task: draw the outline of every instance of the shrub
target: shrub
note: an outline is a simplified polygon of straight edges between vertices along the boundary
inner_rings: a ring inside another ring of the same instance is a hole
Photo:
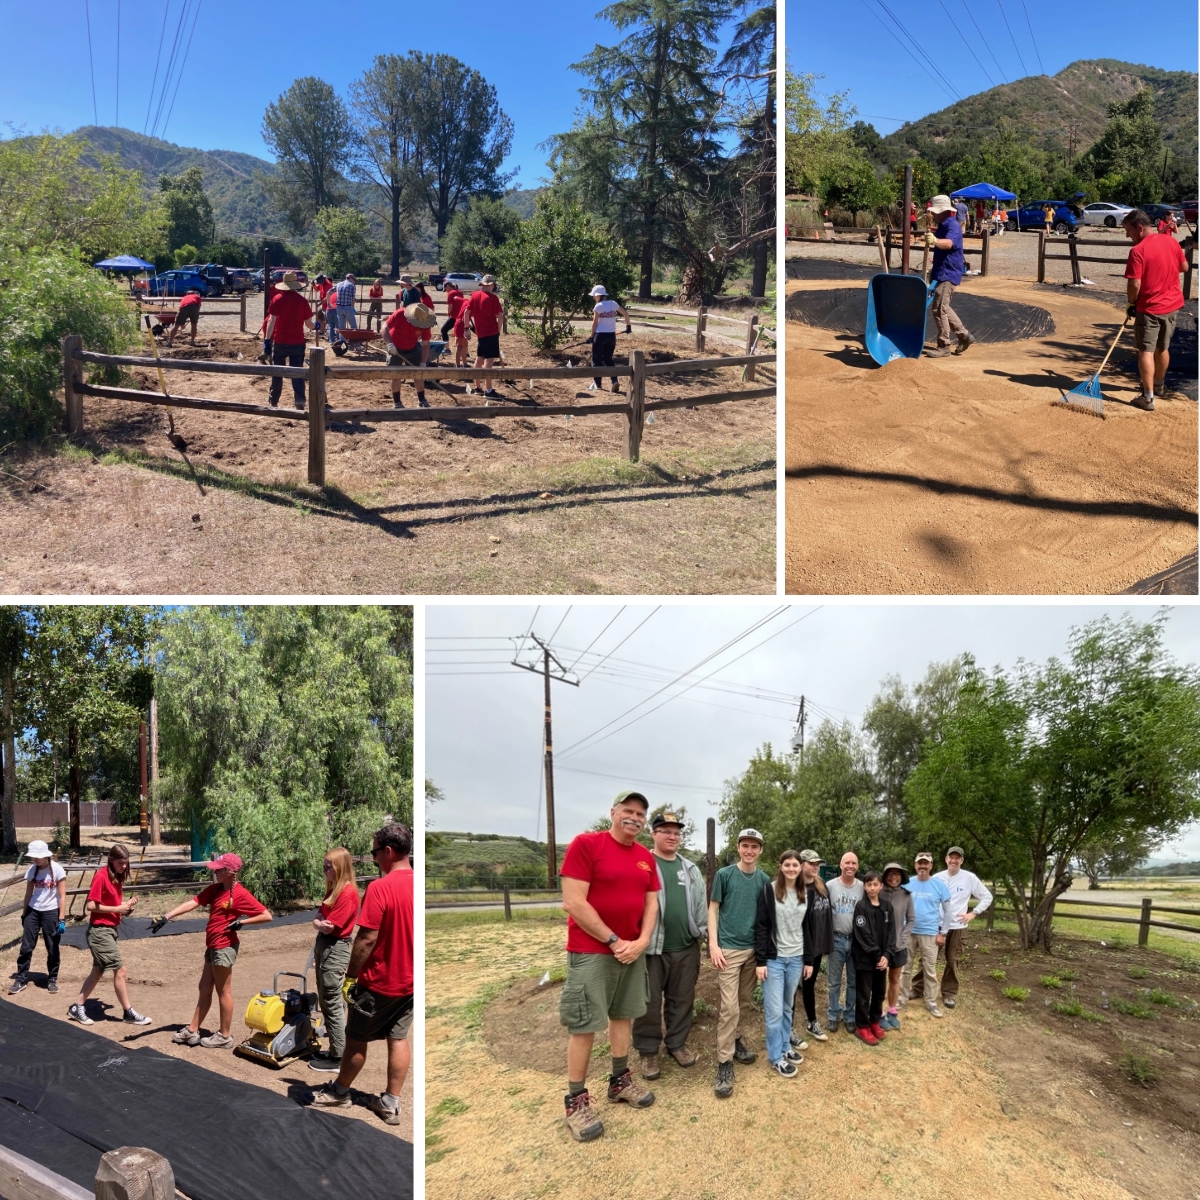
[[[1058,978],[1065,982],[1076,982],[1079,978],[1079,973],[1073,969],[1067,969],[1059,970],[1057,973]]]
[[[1002,993],[1005,997],[1017,1002],[1021,1002],[1027,999],[1030,994],[1030,989],[1018,986],[1011,986],[1003,989]]]
[[[701,997],[695,997],[693,1004],[693,1017],[701,1017],[706,1015],[713,1011],[710,1005]]]
[[[54,250],[21,251],[11,245],[0,244],[0,444],[18,440],[43,440],[62,425],[62,408],[57,396],[61,381],[61,339],[68,333],[80,334],[87,349],[108,353],[122,353],[137,335],[136,317],[115,286],[72,254]]]
[[[1154,1015],[1153,1010],[1146,1004],[1136,1001],[1115,1000],[1112,1005],[1122,1014],[1140,1019],[1151,1019]]]
[[[1006,981],[1006,971],[1002,969],[995,969],[989,972],[990,977],[994,980],[1001,982]]]
[[[496,250],[508,240],[520,227],[521,219],[516,211],[502,200],[481,195],[472,198],[467,209],[456,213],[441,241],[440,258],[443,267],[449,270],[484,271],[490,268]]]
[[[1147,978],[1149,974],[1148,970],[1142,967],[1132,967],[1127,971],[1130,978],[1139,980]]]
[[[1055,975],[1043,975],[1039,977],[1040,982],[1044,987],[1056,989],[1061,989],[1063,985],[1062,979]]]
[[[364,213],[352,208],[325,207],[316,214],[315,223],[319,231],[312,255],[308,258],[308,266],[339,278],[348,273],[359,275],[377,275],[384,253],[383,248],[372,238],[368,219]]]
[[[1131,1081],[1147,1086],[1158,1078],[1158,1073],[1151,1062],[1148,1056],[1139,1054],[1132,1051],[1125,1051],[1120,1060],[1120,1067],[1122,1071]]]
[[[1078,1017],[1083,1015],[1084,1011],[1083,1004],[1077,999],[1073,998],[1068,1001],[1059,1001],[1054,1003],[1052,1010],[1061,1015],[1073,1016]]]
[[[1148,989],[1145,993],[1146,998],[1150,1003],[1172,1007],[1182,1007],[1181,1002],[1169,992],[1164,989],[1157,987]]]

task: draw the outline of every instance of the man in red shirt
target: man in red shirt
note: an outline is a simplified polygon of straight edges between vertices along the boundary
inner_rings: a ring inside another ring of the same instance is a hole
[[[427,365],[432,326],[437,322],[432,311],[420,303],[412,303],[393,312],[386,321],[384,339],[389,366],[423,366]],[[403,408],[401,393],[403,377],[394,377],[391,382],[394,407]],[[419,407],[429,407],[424,394],[423,376],[417,375],[413,377]]]
[[[1125,316],[1134,316],[1134,334],[1142,393],[1130,403],[1141,410],[1154,411],[1154,392],[1162,392],[1169,363],[1169,349],[1177,316],[1185,304],[1178,275],[1186,269],[1186,259],[1179,245],[1172,237],[1156,233],[1149,216],[1138,208],[1124,216],[1122,223],[1126,235],[1133,244],[1128,256],[1125,273],[1128,305]]]
[[[201,309],[201,295],[197,289],[191,289],[180,301],[175,322],[171,327],[167,339],[167,345],[172,346],[175,334],[186,320],[190,322],[190,333],[189,344],[195,346],[198,323],[198,319]]]
[[[312,308],[301,294],[302,288],[293,271],[287,271],[279,283],[274,286],[276,293],[269,306],[264,343],[264,357],[276,365],[303,366],[306,342],[304,328],[315,329]],[[306,401],[304,379],[292,378],[295,408],[304,410]],[[283,382],[282,377],[273,376],[270,383],[269,402],[272,407],[278,406]]]
[[[367,1105],[389,1125],[400,1124],[399,1097],[412,1058],[408,1040],[412,1017],[414,982],[413,916],[414,876],[410,861],[412,834],[406,825],[391,822],[373,836],[372,854],[381,876],[369,883],[364,897],[347,975],[357,981],[350,995],[345,1047],[339,1077],[314,1094],[314,1104],[324,1107],[349,1107],[353,1102],[349,1086],[362,1070],[370,1041],[388,1040],[387,1091],[367,1098]]]
[[[502,303],[496,295],[496,279],[490,274],[483,277],[480,288],[472,292],[467,302],[469,318],[474,327],[477,338],[477,356],[474,367],[488,369],[500,355],[499,343],[500,322],[503,311]],[[483,378],[485,399],[499,398],[493,388],[491,375]],[[468,383],[466,391],[472,393],[472,385]]]
[[[660,884],[653,855],[636,840],[645,824],[649,801],[638,792],[620,793],[611,809],[609,830],[579,834],[568,846],[561,870],[563,906],[568,914],[568,971],[560,999],[560,1021],[568,1029],[566,1122],[571,1135],[578,1141],[591,1141],[603,1135],[603,1125],[591,1108],[586,1078],[595,1034],[606,1029],[613,1059],[607,1099],[642,1109],[654,1103],[654,1095],[635,1082],[628,1064],[634,1019],[643,1015],[647,1006],[646,950],[656,922]]]

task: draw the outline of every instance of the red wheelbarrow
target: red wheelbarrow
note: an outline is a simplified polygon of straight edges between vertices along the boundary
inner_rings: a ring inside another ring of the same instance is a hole
[[[148,330],[156,337],[161,336],[166,328],[173,326],[176,322],[177,315],[175,311],[160,311],[158,312],[148,312],[144,314]]]
[[[339,357],[344,356],[351,345],[366,343],[379,339],[382,335],[379,331],[368,329],[341,328],[336,331],[339,337],[330,344],[334,354]]]

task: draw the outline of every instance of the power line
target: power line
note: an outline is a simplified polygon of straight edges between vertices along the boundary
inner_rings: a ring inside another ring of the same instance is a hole
[[[160,31],[160,40],[158,47],[154,72],[148,102],[146,115],[142,134],[146,134],[149,125],[150,113],[153,102],[154,95],[161,58],[161,54],[170,5],[170,0],[167,0],[164,10],[164,17],[162,27]]]
[[[873,0],[876,4],[884,10],[899,30],[950,89],[957,98],[961,99],[961,97],[950,81],[941,70],[935,61],[928,55],[920,44],[910,33],[884,0]]]
[[[526,643],[531,633],[540,610],[540,604],[535,609],[529,625],[519,644],[514,651],[514,655],[518,655],[523,652]]]
[[[581,677],[581,682],[587,678],[597,667],[613,654],[652,618],[663,607],[659,604],[645,618],[611,650],[607,653]]]
[[[546,639],[548,642],[552,643],[568,616],[573,606],[569,605],[566,610],[566,611],[551,635],[550,638]]]
[[[946,88],[913,53],[911,49],[904,43],[890,26],[886,24],[876,11],[868,6],[867,0],[862,0],[864,6],[877,21],[913,60],[920,69],[924,71],[935,84],[945,90]],[[952,97],[956,98],[951,92]]]
[[[967,8],[968,15],[971,19],[984,44],[993,60],[1006,84],[1008,83],[1007,78],[994,53],[986,37],[983,33],[974,17],[969,4]]]
[[[673,788],[679,790],[697,791],[711,794],[718,789],[710,785],[688,785],[644,778],[636,775],[636,777],[640,782],[658,787]],[[619,780],[629,780],[630,776],[587,770],[580,768],[561,766],[558,768],[563,771]]]
[[[995,86],[994,81],[983,65],[954,20],[950,12],[945,5],[944,0],[938,0],[941,6],[970,53],[982,70],[990,85]]]
[[[169,90],[171,78],[176,64],[183,30],[186,24],[187,12],[189,0],[182,0],[180,11],[164,77],[164,82],[161,87],[153,121],[150,131],[152,138],[156,135],[166,101],[166,95]]]
[[[197,0],[196,8],[191,31],[177,78],[175,91],[172,97],[171,104],[162,128],[160,136],[164,136],[172,114],[175,101],[186,65],[187,58],[190,52],[190,47],[195,31],[201,6],[203,0]]]
[[[98,112],[95,87],[94,65],[90,27],[90,7],[89,0],[85,0],[85,15],[87,26],[89,57],[89,62],[93,100],[94,122],[98,127]]]
[[[115,100],[115,127],[119,127],[119,91],[120,69],[120,38],[121,16],[121,0],[117,0],[116,39],[116,77]]]
[[[1025,13],[1028,26],[1035,49],[1038,60],[1040,72],[1044,75],[1045,73],[1034,33],[1027,9],[1025,0],[1021,0],[1023,9]]]
[[[625,610],[627,606],[623,605],[616,614],[602,629],[592,640],[588,645],[573,662],[570,669],[574,668],[582,658],[595,644],[619,617]]]
[[[1028,71],[1026,67],[1007,19],[1003,4],[999,4],[998,7],[1009,33],[1019,60],[1021,63],[1023,75],[1028,75]]]

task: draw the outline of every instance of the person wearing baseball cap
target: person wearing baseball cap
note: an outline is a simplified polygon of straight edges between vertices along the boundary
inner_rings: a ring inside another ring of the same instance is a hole
[[[236,853],[227,852],[218,855],[205,865],[214,874],[214,881],[194,897],[180,904],[151,923],[151,934],[158,934],[169,920],[200,907],[209,908],[203,969],[199,984],[198,1002],[191,1021],[173,1035],[172,1041],[178,1044],[218,1049],[232,1047],[233,1040],[230,1034],[233,1016],[232,974],[240,943],[237,931],[244,926],[268,923],[273,915],[235,878],[244,863]],[[209,1011],[214,990],[218,994],[219,1032],[201,1037],[201,1025]]]
[[[962,230],[953,204],[947,195],[940,194],[932,198],[929,212],[932,220],[938,222],[935,233],[927,229],[924,242],[934,255],[931,277],[935,284],[932,308],[937,330],[937,348],[923,352],[929,357],[942,357],[952,353],[961,354],[976,342],[952,308],[951,301],[955,290],[961,282],[965,267]],[[957,346],[951,347],[951,333],[957,337]]]
[[[471,293],[466,304],[467,320],[474,329],[477,339],[477,354],[474,368],[489,369],[500,356],[499,338],[503,311],[502,303],[496,294],[496,278],[489,274],[483,276],[480,287]],[[492,386],[492,376],[485,376],[483,380],[485,399],[499,398]],[[472,385],[468,384],[467,391],[472,392]]]
[[[800,852],[801,875],[806,891],[806,906],[802,928],[804,943],[804,969],[801,980],[800,997],[804,1007],[805,1020],[804,1029],[816,1041],[828,1041],[827,1033],[816,1015],[815,989],[823,958],[831,953],[833,946],[833,926],[832,909],[828,891],[819,871],[822,860],[815,850],[805,849]],[[800,1040],[793,1034],[792,1042],[797,1045]],[[793,1029],[799,1029],[799,1023],[794,1019]]]
[[[913,896],[902,886],[909,881],[909,873],[897,862],[892,861],[885,866],[882,873],[883,883],[882,899],[891,905],[894,912],[895,946],[889,954],[886,1006],[882,1014],[882,1024],[885,1030],[900,1030],[898,1012],[902,984],[908,985],[909,933],[914,919]]]
[[[642,1078],[653,1080],[660,1076],[659,1051],[663,1045],[678,1066],[686,1068],[696,1064],[697,1057],[685,1044],[692,1025],[695,994],[700,968],[700,941],[706,930],[706,884],[698,867],[679,852],[685,829],[677,814],[666,809],[653,815],[651,826],[659,884],[657,913],[646,954],[649,999],[646,1012],[632,1023],[632,1041],[641,1058]]]
[[[947,922],[951,898],[949,890],[941,880],[931,878],[933,855],[927,851],[920,851],[915,858],[916,877],[901,885],[912,895],[914,912],[912,927],[909,934],[910,970],[913,981],[911,992],[906,995],[902,987],[901,998],[923,999],[931,1015],[940,1019],[944,1014],[938,1003],[938,984],[936,970],[938,949],[946,940],[940,931]]]
[[[993,898],[992,893],[974,873],[963,869],[964,852],[960,846],[951,846],[945,855],[946,870],[937,873],[933,878],[944,882],[950,892],[951,902],[947,916],[939,931],[945,935],[944,951],[946,964],[941,983],[941,997],[946,1008],[954,1009],[959,986],[956,968],[967,925],[991,905]],[[974,909],[969,909],[969,901],[973,898],[978,902]]]
[[[348,272],[343,280],[335,286],[336,307],[331,312],[329,339],[330,344],[337,340],[343,340],[338,333],[339,328],[357,329],[356,306],[356,275]]]
[[[569,844],[560,871],[564,909],[568,913],[567,974],[559,1002],[560,1023],[568,1030],[565,1120],[571,1136],[584,1143],[601,1137],[605,1127],[592,1109],[586,1080],[595,1034],[606,1030],[613,1061],[606,1095],[610,1103],[625,1103],[637,1110],[653,1105],[655,1095],[636,1082],[629,1067],[633,1021],[647,1012],[647,980],[645,954],[655,927],[661,885],[653,855],[636,840],[646,823],[648,800],[638,791],[620,792],[610,811],[609,829],[578,834]]]
[[[708,942],[711,961],[718,973],[719,1005],[717,1028],[717,1072],[714,1092],[719,1099],[732,1095],[734,1079],[733,1060],[748,1066],[757,1056],[748,1049],[742,1035],[742,1023],[751,1017],[753,992],[756,981],[754,942],[758,897],[763,888],[771,885],[771,879],[756,865],[763,849],[763,835],[754,828],[744,828],[737,835],[737,861],[718,870],[714,877],[708,908]]]
[[[22,910],[22,937],[17,963],[17,974],[8,994],[18,994],[27,986],[33,953],[40,933],[47,952],[47,992],[58,993],[57,979],[60,963],[59,939],[65,929],[66,899],[66,872],[53,858],[50,848],[43,839],[29,842],[25,858],[33,860],[23,876],[26,884]]]

